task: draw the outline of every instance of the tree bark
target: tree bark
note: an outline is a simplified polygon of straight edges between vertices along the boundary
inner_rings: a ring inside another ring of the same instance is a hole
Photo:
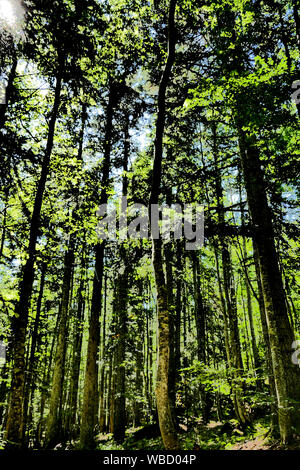
[[[118,276],[116,284],[115,297],[115,310],[114,315],[116,319],[116,336],[117,342],[115,352],[115,391],[114,414],[114,429],[113,433],[115,441],[119,443],[123,442],[125,438],[126,416],[126,398],[125,400],[126,384],[125,366],[126,344],[127,316],[128,284],[129,261],[127,257],[126,248],[123,244],[120,247],[120,265],[121,271]],[[128,180],[127,175],[129,155],[129,118],[127,114],[125,117],[124,142],[123,169],[124,174],[123,179],[122,196],[126,198],[127,196]]]
[[[223,308],[225,324],[225,331],[227,347],[227,353],[231,370],[230,374],[231,378],[232,395],[236,416],[242,426],[247,426],[250,422],[249,416],[246,410],[245,404],[242,398],[242,392],[243,388],[242,383],[243,368],[238,323],[235,286],[230,253],[228,243],[225,237],[221,233],[220,238],[224,291],[224,301]],[[215,164],[215,183],[217,203],[218,220],[221,227],[225,225],[223,201],[223,191],[218,163],[217,132],[215,123],[213,123],[212,131],[213,133],[213,149]]]
[[[176,375],[175,352],[175,316],[174,295],[173,290],[174,286],[173,271],[173,258],[171,242],[168,242],[164,248],[165,259],[166,285],[168,297],[167,302],[168,302],[169,322],[169,346],[170,350],[169,365],[169,392],[170,404],[172,412],[174,422],[176,423],[176,414],[175,410],[176,402]]]
[[[104,281],[104,304],[102,324],[102,345],[101,358],[102,366],[101,364],[100,383],[100,393],[99,416],[99,428],[100,432],[104,432],[106,429],[106,422],[105,397],[106,373],[105,375],[106,343],[105,339],[106,337],[106,327],[107,305],[107,276],[105,276]]]
[[[278,256],[275,247],[273,225],[269,206],[257,147],[252,139],[248,137],[240,129],[239,134],[239,141],[241,158],[250,214],[255,229],[254,238],[257,248],[268,328],[274,377],[278,406],[278,413],[281,438],[284,443],[288,442],[292,435],[292,424],[300,433],[300,377],[298,369],[294,366],[291,360],[291,349],[294,336],[288,317],[282,280],[278,264]]]
[[[262,284],[258,258],[257,248],[254,239],[253,242],[253,251],[257,284],[258,290],[258,298],[260,314],[263,335],[265,347],[266,355],[266,364],[268,375],[269,387],[271,398],[271,430],[274,437],[278,437],[279,432],[278,423],[278,417],[277,402],[275,385],[272,364],[271,352],[268,331],[264,301]]]
[[[114,315],[116,319],[116,344],[114,365],[115,383],[114,414],[114,424],[113,433],[115,441],[119,443],[123,442],[125,438],[126,412],[125,405],[125,365],[124,365],[126,349],[126,331],[127,309],[128,283],[128,266],[126,265],[127,261],[124,256],[121,265],[124,271],[119,276],[116,283],[115,298],[115,310]]]
[[[169,372],[170,351],[169,338],[169,323],[168,294],[163,270],[162,249],[162,244],[161,239],[154,239],[152,235],[152,253],[157,297],[158,319],[158,360],[156,386],[156,396],[160,430],[165,448],[168,450],[177,450],[179,446],[172,414],[169,397],[169,380],[168,376]],[[158,97],[158,113],[156,125],[154,148],[155,148],[152,181],[152,186],[149,204],[149,213],[151,218],[151,204],[158,204],[160,190],[162,167],[163,145],[163,138],[165,125],[166,103],[166,92],[175,58],[175,45],[176,41],[175,36],[175,16],[176,0],[170,0],[169,6],[168,27],[168,55],[166,63],[159,86]]]
[[[38,333],[40,326],[41,309],[44,290],[45,279],[46,271],[46,265],[45,262],[42,266],[41,278],[40,283],[39,293],[37,302],[35,319],[34,324],[29,360],[27,366],[27,378],[25,387],[24,400],[24,413],[23,442],[23,446],[27,448],[26,431],[27,419],[29,400],[30,402],[30,395],[34,392],[36,373],[36,362],[35,353],[37,348],[38,342]]]
[[[45,448],[51,448],[58,443],[62,436],[62,429],[63,425],[62,418],[62,407],[64,395],[64,380],[65,360],[67,340],[67,328],[69,308],[69,299],[72,288],[71,284],[72,278],[73,267],[75,256],[75,233],[71,233],[69,240],[69,245],[65,257],[61,307],[59,315],[59,326],[58,337],[54,368],[52,390],[51,388],[50,409],[47,424],[45,443]],[[86,104],[82,103],[81,125],[80,130],[77,160],[82,164],[83,142],[85,125],[87,117],[86,112]],[[79,192],[79,186],[75,186],[74,194],[76,202],[76,206],[72,213],[71,220],[76,223],[78,219],[78,214],[79,204],[78,200]]]
[[[50,161],[53,146],[55,127],[60,101],[61,88],[62,82],[60,73],[56,78],[55,97],[49,126],[47,144],[42,166],[41,174],[38,184],[30,226],[29,244],[27,249],[28,257],[22,273],[22,278],[19,288],[20,295],[12,327],[14,340],[13,351],[13,368],[9,407],[5,435],[5,439],[7,442],[7,447],[20,447],[23,434],[23,405],[25,378],[25,344],[29,310],[35,271],[34,267],[36,251],[36,244],[40,227],[40,216],[46,183],[49,171]]]
[[[204,366],[207,362],[206,347],[207,338],[206,337],[206,314],[202,296],[201,293],[199,265],[199,260],[196,252],[192,252],[192,265],[193,273],[194,295],[194,300],[195,304],[194,313],[196,327],[197,339],[197,353],[199,362]],[[202,415],[203,424],[207,424],[209,420],[210,410],[212,403],[211,399],[210,394],[205,391],[203,386],[200,382],[200,392]]]
[[[78,401],[78,392],[80,369],[83,334],[84,311],[85,307],[84,290],[84,284],[85,280],[84,273],[85,266],[84,253],[82,255],[80,282],[77,297],[77,311],[74,327],[75,331],[74,333],[73,348],[71,368],[70,387],[69,416],[68,427],[71,437],[76,437],[77,433],[77,418],[76,420]]]
[[[52,383],[50,402],[49,413],[47,423],[45,442],[45,448],[49,449],[54,447],[58,443],[59,443],[62,436],[62,403],[64,376],[67,335],[67,323],[69,307],[69,300],[72,272],[74,260],[74,242],[73,235],[71,235],[68,249],[65,255],[63,283],[62,288],[62,298],[59,316],[59,324],[57,344],[56,348],[54,369]]]
[[[98,413],[98,367],[97,362],[100,339],[100,317],[102,302],[102,289],[104,262],[105,240],[96,243],[95,252],[95,268],[94,273],[90,323],[85,375],[80,436],[80,449],[87,449],[95,447],[94,436],[94,430]],[[106,113],[106,127],[104,141],[104,158],[102,168],[102,176],[101,185],[100,204],[106,204],[108,199],[107,191],[109,179],[113,116],[114,108],[116,101],[115,95],[116,91],[114,84],[111,82],[109,93],[109,100]]]

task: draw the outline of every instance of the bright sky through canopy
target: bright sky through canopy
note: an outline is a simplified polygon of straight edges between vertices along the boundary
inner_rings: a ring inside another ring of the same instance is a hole
[[[22,28],[24,20],[25,13],[20,0],[0,0],[0,29],[4,30],[8,32],[14,36],[16,36],[22,33]]]
[[[5,22],[9,24],[13,24],[15,20],[15,15],[13,7],[11,1],[7,0],[1,0],[0,3],[0,16],[4,21]]]

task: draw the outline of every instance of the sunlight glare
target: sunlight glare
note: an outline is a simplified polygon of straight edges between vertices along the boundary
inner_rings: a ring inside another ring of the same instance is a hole
[[[0,0],[0,29],[8,31],[11,35],[17,35],[21,33],[24,20],[25,13],[20,0]]]
[[[0,0],[0,18],[4,20],[4,22],[9,23],[10,25],[14,23],[15,19],[15,15],[13,7],[10,1],[8,0]]]

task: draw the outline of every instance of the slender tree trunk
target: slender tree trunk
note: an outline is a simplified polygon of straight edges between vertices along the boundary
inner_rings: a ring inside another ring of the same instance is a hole
[[[49,413],[47,421],[47,425],[45,441],[45,447],[49,449],[54,447],[58,443],[59,443],[62,436],[62,404],[64,377],[67,334],[67,325],[69,306],[69,300],[72,271],[74,260],[74,240],[73,235],[71,235],[68,249],[65,255],[63,283],[62,288],[62,298],[59,316],[59,325],[54,368],[51,392]]]
[[[182,261],[181,259],[182,253],[180,241],[178,239],[177,243],[176,262],[176,274],[177,278],[176,283],[176,288],[175,311],[175,348],[174,352],[175,372],[175,386],[179,381],[179,371],[181,368],[181,326],[182,294]]]
[[[246,265],[245,260],[247,256],[247,250],[246,239],[247,238],[243,237],[242,244],[243,260],[245,279],[245,283],[247,303],[247,310],[249,321],[251,340],[251,346],[254,364],[255,374],[256,376],[260,374],[261,370],[261,361],[259,355],[255,333],[253,318],[253,314],[251,294],[251,285],[247,266]],[[242,202],[241,180],[239,175],[239,182],[238,180],[239,188],[239,193],[241,216],[241,224],[243,228],[245,225],[245,219],[244,206]],[[262,384],[260,379],[258,379],[257,384],[257,388],[260,389],[262,388]],[[239,172],[241,172],[241,168],[239,168]]]
[[[71,368],[70,387],[69,414],[69,418],[68,427],[71,437],[76,437],[77,433],[77,420],[76,418],[78,402],[78,392],[80,369],[83,333],[84,311],[85,306],[84,293],[84,271],[85,269],[84,252],[82,256],[81,277],[77,297],[77,314],[75,320],[75,326],[74,324],[75,331],[73,343],[73,351]]]
[[[195,307],[194,312],[196,327],[197,338],[198,350],[198,360],[204,364],[206,363],[206,358],[205,345],[206,341],[205,334],[205,313],[204,308],[203,301],[200,289],[200,284],[199,261],[196,253],[194,252],[192,253],[193,275],[194,291]]]
[[[114,358],[112,354],[112,360],[111,364],[112,368],[110,372],[111,373],[110,378],[110,382],[109,391],[110,395],[109,408],[109,414],[108,418],[109,422],[108,424],[109,432],[113,434],[114,430],[114,415],[115,395],[115,374],[113,373],[114,363]]]
[[[141,416],[142,412],[141,399],[143,391],[143,381],[142,377],[143,365],[143,340],[142,336],[143,328],[143,323],[139,317],[137,321],[138,323],[138,330],[135,348],[135,365],[136,369],[135,378],[135,389],[136,395],[134,401],[134,427],[140,426],[141,422]],[[149,370],[146,370],[146,374],[148,375]],[[145,395],[147,396],[147,390]]]
[[[69,316],[69,299],[72,294],[72,279],[73,267],[75,256],[75,234],[71,233],[69,240],[69,245],[65,257],[61,308],[60,312],[58,337],[54,368],[52,390],[51,388],[50,408],[47,423],[45,446],[51,449],[62,437],[62,430],[63,426],[62,417],[63,406],[66,390],[64,386],[64,376],[67,341],[67,336]],[[82,107],[81,126],[79,136],[79,142],[77,159],[82,165],[83,142],[85,125],[87,117],[86,112],[86,104],[83,102]],[[79,185],[75,189],[76,206],[72,213],[71,218],[73,222],[77,222],[79,205],[78,201],[79,191]]]
[[[228,247],[224,246],[222,248],[222,257],[223,273],[224,289],[229,332],[229,348],[231,356],[232,370],[233,368],[232,379],[233,399],[236,413],[238,419],[242,425],[247,425],[250,421],[242,398],[243,392],[243,387],[241,382],[243,373],[243,365],[242,361],[237,312],[236,301],[236,296],[231,262]]]
[[[99,428],[100,432],[104,432],[106,428],[106,422],[105,417],[106,413],[105,406],[105,390],[106,376],[105,371],[106,349],[106,340],[105,342],[106,334],[106,326],[107,304],[107,276],[105,276],[104,281],[104,307],[103,312],[102,335],[102,351],[101,358],[102,366],[101,364],[100,384],[100,388],[99,421]]]
[[[200,361],[203,367],[207,363],[206,346],[207,339],[206,338],[206,329],[205,325],[206,323],[205,318],[206,314],[201,293],[200,280],[199,264],[199,260],[196,252],[192,252],[193,281],[194,287],[194,297],[195,305],[194,312],[196,328],[197,338],[197,352],[199,363]],[[209,420],[210,410],[212,403],[212,401],[209,393],[205,392],[204,387],[200,383],[200,393],[202,413],[202,419],[204,424],[207,424]]]
[[[166,284],[168,299],[169,325],[169,345],[170,349],[169,366],[169,392],[170,404],[172,412],[174,422],[176,423],[176,414],[175,410],[176,400],[176,375],[175,352],[175,314],[174,301],[173,286],[174,288],[173,270],[172,261],[173,263],[172,248],[169,241],[164,247],[166,271]]]
[[[251,344],[254,366],[255,370],[255,374],[259,373],[261,365],[261,362],[259,356],[257,345],[257,341],[254,327],[253,314],[252,302],[250,289],[247,279],[245,282],[246,293],[247,305],[247,310],[249,322],[251,339]],[[258,388],[260,388],[260,384],[258,381]]]
[[[27,366],[27,378],[25,387],[24,400],[24,411],[23,444],[26,448],[28,443],[25,435],[26,431],[27,420],[28,406],[30,399],[30,395],[34,392],[36,373],[36,364],[35,355],[37,347],[38,339],[38,333],[40,326],[40,321],[42,301],[43,297],[45,280],[46,270],[46,264],[43,264],[42,268],[40,284],[39,292],[36,309],[36,314],[34,324],[30,354],[29,360]]]
[[[48,395],[49,395],[48,389],[50,385],[50,381],[52,364],[59,325],[59,315],[57,315],[56,325],[55,326],[51,343],[49,353],[46,357],[46,365],[43,376],[42,383],[42,390],[40,404],[40,416],[37,428],[35,440],[35,447],[40,448],[44,431],[44,426],[45,422],[44,415],[45,407]],[[46,352],[49,346],[46,343]],[[49,360],[47,360],[47,357],[49,357]]]
[[[92,297],[88,344],[85,375],[80,436],[80,449],[87,449],[95,447],[94,434],[94,430],[98,413],[98,367],[97,362],[100,339],[100,317],[102,301],[102,288],[104,261],[105,239],[96,244],[95,251],[95,266]],[[109,99],[106,115],[106,125],[104,145],[104,158],[102,166],[102,175],[100,201],[100,205],[107,203],[108,197],[107,193],[109,178],[113,115],[116,99],[115,95],[116,91],[115,86],[110,84]]]
[[[115,312],[117,330],[116,333],[117,342],[115,352],[115,391],[114,414],[114,437],[115,441],[120,443],[124,441],[125,437],[126,415],[126,409],[125,390],[126,384],[125,365],[124,365],[126,350],[127,309],[128,289],[128,260],[125,246],[121,244],[120,251],[120,265],[121,271],[119,274],[116,285]],[[123,167],[124,174],[123,181],[122,196],[126,198],[128,185],[127,174],[129,155],[129,118],[127,114],[124,133],[124,144]]]
[[[98,367],[97,362],[100,337],[100,326],[99,322],[102,302],[102,285],[104,261],[104,243],[96,245],[95,253],[96,257],[95,270],[93,284],[93,289],[90,320],[89,327],[89,336],[86,363],[82,411],[82,415],[80,433],[80,449],[86,449],[93,448],[95,444],[94,439],[94,430],[98,413]]]
[[[221,234],[220,238],[223,276],[225,305],[224,306],[225,329],[226,335],[228,330],[227,345],[227,353],[230,358],[230,363],[232,370],[231,376],[232,396],[236,415],[241,425],[246,426],[251,423],[242,397],[243,391],[242,382],[243,368],[238,323],[235,286],[229,247],[226,238]],[[213,150],[215,162],[215,182],[218,213],[218,221],[221,227],[225,225],[223,199],[223,192],[218,164],[217,132],[215,123],[213,123]]]
[[[124,441],[125,437],[126,414],[125,403],[125,365],[124,365],[126,349],[125,345],[126,335],[127,304],[128,288],[128,268],[126,264],[127,259],[123,257],[122,267],[124,271],[119,276],[116,283],[115,300],[115,310],[114,314],[116,318],[116,334],[117,342],[115,352],[115,362],[114,372],[115,378],[114,411],[113,417],[114,421],[113,433],[115,441],[120,443]]]
[[[113,386],[113,373],[112,375],[113,369],[113,354],[110,353],[109,358],[109,365],[108,376],[107,383],[108,381],[107,392],[107,405],[106,409],[107,409],[106,423],[106,427],[109,433],[110,431],[111,433],[111,417],[113,413],[113,396],[112,392]]]

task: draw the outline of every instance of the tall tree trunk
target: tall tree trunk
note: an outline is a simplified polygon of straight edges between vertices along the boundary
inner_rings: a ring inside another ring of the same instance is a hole
[[[45,422],[44,415],[45,407],[48,395],[49,395],[48,389],[50,385],[50,381],[52,365],[56,341],[59,325],[59,315],[57,315],[56,323],[55,326],[49,350],[49,354],[47,354],[46,359],[46,366],[44,370],[42,381],[42,390],[40,402],[40,415],[35,437],[35,448],[41,448],[42,437],[44,433],[44,427]],[[46,346],[45,348],[47,352],[48,347],[48,343],[46,339]]]
[[[176,246],[176,278],[177,276],[176,285],[175,313],[175,349],[174,353],[175,371],[175,386],[179,381],[179,371],[181,368],[181,322],[182,300],[182,275],[183,271],[182,262],[182,253],[180,241],[178,239]]]
[[[166,269],[165,268],[166,276],[166,285],[168,298],[169,326],[169,346],[170,350],[169,365],[169,392],[170,404],[174,422],[176,422],[176,414],[175,410],[176,398],[176,375],[175,352],[175,319],[174,296],[173,289],[174,285],[173,272],[173,268],[172,264],[173,260],[172,247],[170,242],[164,246],[165,261]]]
[[[259,375],[261,371],[261,362],[258,349],[254,326],[253,318],[253,314],[251,294],[251,286],[248,269],[245,261],[247,256],[247,244],[246,237],[243,237],[242,244],[243,259],[242,262],[244,267],[245,281],[246,294],[247,302],[247,310],[249,322],[251,339],[250,346],[252,350],[253,359],[255,372],[255,376]],[[245,225],[245,218],[244,203],[243,205],[242,200],[241,177],[240,179],[241,172],[241,168],[239,168],[239,176],[238,180],[239,190],[240,208],[241,214],[241,224],[243,228]],[[257,382],[257,388],[260,389],[262,388],[262,384],[260,378],[259,378]]]
[[[260,315],[263,335],[265,347],[266,355],[266,365],[268,376],[269,386],[271,398],[271,430],[274,437],[278,437],[278,418],[277,401],[272,362],[271,352],[268,331],[264,301],[259,264],[257,249],[256,245],[253,239],[253,251],[255,268],[258,291],[258,298]]]
[[[84,248],[83,249],[81,267],[80,282],[77,297],[77,311],[74,328],[75,330],[74,334],[72,358],[71,370],[70,385],[69,414],[68,428],[71,436],[75,438],[77,435],[77,422],[76,418],[78,402],[78,392],[80,369],[83,333],[84,311],[85,307],[84,290],[84,284],[85,280],[84,273],[85,269]]]
[[[28,409],[28,405],[30,400],[30,395],[34,392],[36,373],[36,364],[35,355],[37,347],[38,339],[38,333],[40,326],[40,321],[42,301],[43,297],[45,280],[46,270],[46,266],[45,262],[42,266],[40,285],[38,298],[37,302],[35,319],[34,324],[30,353],[29,360],[27,366],[27,378],[25,386],[24,401],[24,413],[23,442],[23,446],[27,447],[28,442],[25,435],[26,431]]]
[[[135,377],[135,393],[136,393],[134,401],[134,407],[133,411],[134,415],[134,427],[140,426],[141,422],[142,412],[141,399],[143,391],[143,381],[142,377],[143,369],[143,323],[142,319],[137,317],[138,330],[135,347],[135,370],[136,368]],[[149,371],[146,369],[146,373],[148,376]],[[147,397],[147,390],[145,394]]]
[[[14,341],[13,348],[13,368],[9,407],[5,435],[5,439],[7,442],[7,447],[20,447],[23,434],[23,399],[25,380],[25,349],[26,333],[30,303],[34,278],[34,266],[36,251],[36,244],[40,226],[40,215],[46,183],[49,171],[50,161],[53,146],[55,127],[60,101],[61,87],[62,81],[59,73],[56,80],[55,95],[51,118],[49,124],[47,144],[42,166],[41,173],[35,197],[34,206],[30,224],[29,244],[27,249],[28,257],[22,273],[22,277],[19,288],[20,295],[18,304],[16,310],[16,314],[12,323],[12,329]]]
[[[169,397],[169,381],[168,377],[169,371],[170,352],[169,339],[169,323],[168,294],[163,270],[162,249],[162,244],[161,239],[154,239],[152,233],[152,252],[157,296],[158,318],[158,361],[156,385],[156,398],[160,430],[165,448],[169,450],[177,450],[179,446],[172,414]],[[151,218],[151,204],[158,204],[160,190],[162,167],[163,145],[163,138],[165,125],[166,103],[166,92],[175,58],[175,45],[176,41],[175,22],[175,16],[176,0],[170,0],[169,6],[168,27],[168,56],[162,77],[160,82],[158,94],[158,114],[156,124],[155,140],[154,145],[155,149],[151,192],[149,204],[149,213]]]
[[[51,388],[50,408],[47,423],[45,442],[46,448],[51,448],[58,443],[62,435],[62,410],[64,394],[64,377],[67,337],[67,326],[69,318],[69,298],[72,293],[72,286],[71,286],[73,267],[75,256],[75,234],[71,233],[69,240],[69,245],[65,257],[63,282],[62,291],[62,299],[60,312],[58,337],[54,368],[52,390]],[[85,125],[87,117],[86,112],[86,104],[82,103],[81,125],[79,135],[79,140],[77,160],[82,165],[83,142]],[[79,184],[74,189],[74,195],[76,202],[76,206],[72,213],[71,218],[72,222],[77,222],[79,205],[78,199],[79,195]]]
[[[206,353],[206,330],[205,326],[206,322],[205,315],[205,308],[203,303],[203,299],[201,294],[200,277],[200,271],[199,260],[196,252],[192,252],[192,265],[193,273],[194,295],[194,300],[195,304],[194,313],[196,327],[197,339],[197,352],[199,363],[200,361],[203,367],[207,362]],[[200,393],[202,413],[202,419],[204,424],[207,424],[209,420],[210,409],[212,404],[210,394],[205,391],[201,383],[200,385]]]
[[[100,386],[100,393],[99,416],[99,428],[100,432],[104,432],[106,428],[106,422],[105,415],[106,417],[105,402],[105,392],[106,376],[105,372],[106,350],[106,326],[107,304],[107,275],[104,278],[104,304],[102,324],[102,342],[101,361]]]
[[[206,341],[205,334],[205,313],[204,308],[203,301],[200,289],[200,283],[199,262],[196,251],[192,253],[193,276],[194,292],[195,306],[194,313],[196,326],[197,340],[198,349],[197,347],[198,356],[198,360],[204,364],[206,363],[206,356],[205,345]]]
[[[128,281],[128,260],[125,245],[120,245],[120,265],[121,271],[118,276],[116,287],[115,310],[114,315],[116,318],[116,334],[117,342],[115,352],[115,391],[114,414],[114,428],[113,432],[115,441],[120,443],[124,441],[125,437],[126,415],[126,406],[125,393],[126,379],[124,362],[126,353],[126,339],[127,317]],[[122,196],[126,198],[127,196],[128,180],[127,175],[129,155],[129,116],[125,115],[124,143],[123,166],[124,175],[123,180]]]
[[[230,253],[228,243],[222,232],[220,238],[223,276],[225,305],[224,306],[225,331],[227,336],[226,330],[228,327],[227,348],[227,353],[230,358],[230,364],[232,369],[231,374],[232,395],[236,416],[240,423],[244,426],[248,425],[250,421],[242,396],[243,388],[241,382],[242,381],[243,369],[238,323],[235,286]],[[217,203],[218,221],[222,231],[222,228],[225,224],[223,198],[223,190],[222,186],[218,160],[217,133],[215,121],[212,128],[213,138],[213,149],[215,164],[215,183]]]
[[[109,386],[110,399],[109,400],[109,409],[108,422],[108,426],[109,432],[113,434],[114,430],[114,415],[115,395],[115,374],[113,374],[114,362],[114,355],[111,355],[111,362]]]
[[[54,447],[58,443],[59,443],[62,436],[62,403],[64,376],[66,347],[67,339],[67,325],[69,306],[70,287],[71,283],[72,271],[74,260],[74,252],[75,244],[73,235],[71,235],[68,249],[65,255],[61,306],[59,314],[59,325],[54,367],[50,401],[49,413],[47,423],[45,442],[45,447],[49,449]]]
[[[102,287],[104,262],[105,240],[96,243],[95,252],[95,268],[94,273],[89,334],[87,354],[83,398],[81,427],[80,432],[80,449],[87,449],[95,447],[94,434],[94,430],[98,413],[98,367],[97,363],[100,340],[100,317],[102,301]],[[109,100],[106,112],[106,126],[104,142],[104,157],[102,167],[102,177],[101,184],[100,205],[107,203],[108,197],[107,192],[109,179],[113,116],[114,108],[116,101],[116,89],[113,83],[111,83],[109,93]]]
[[[291,348],[294,337],[289,321],[286,306],[283,285],[278,263],[278,258],[275,246],[272,218],[268,204],[263,175],[262,173],[258,150],[254,142],[240,130],[239,142],[241,158],[250,214],[254,228],[254,238],[257,248],[268,328],[275,385],[278,404],[278,412],[281,437],[284,443],[288,442],[292,434],[292,424],[300,433],[300,376],[298,370],[291,361]]]
[[[124,441],[125,435],[126,416],[125,403],[125,365],[124,365],[126,349],[125,347],[126,333],[127,305],[128,287],[128,266],[126,265],[127,261],[124,256],[121,265],[124,271],[119,276],[116,283],[115,298],[115,310],[114,315],[116,319],[116,336],[117,340],[115,352],[114,369],[115,380],[114,401],[114,422],[113,433],[115,441],[120,443]]]
[[[248,281],[246,279],[245,284],[246,292],[247,306],[247,310],[250,329],[251,342],[251,346],[255,371],[255,375],[259,374],[261,367],[261,363],[260,359],[257,345],[257,341],[254,327],[253,314],[252,301],[250,289]],[[257,385],[259,389],[260,387],[260,381],[259,379]]]

